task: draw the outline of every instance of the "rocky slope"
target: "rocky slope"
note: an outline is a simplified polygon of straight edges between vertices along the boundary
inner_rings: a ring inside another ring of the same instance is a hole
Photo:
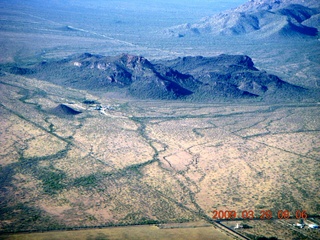
[[[124,89],[132,96],[142,98],[165,99],[171,99],[182,98],[191,94],[193,89],[199,84],[192,76],[183,74],[168,68],[156,69],[155,66],[143,57],[126,54],[117,56],[108,57],[86,53],[79,56],[73,57],[56,62],[46,62],[36,66],[33,70],[36,76],[60,85],[83,89],[96,90],[107,90]]]
[[[275,75],[269,74],[264,71],[260,71],[254,67],[254,63],[250,57],[243,55],[227,55],[223,54],[216,57],[185,57],[172,60],[165,63],[168,66],[177,70],[191,75],[196,79],[203,83],[197,90],[198,94],[194,94],[195,99],[208,99],[217,98],[217,96],[227,98],[250,97],[248,98],[261,97],[266,100],[295,99],[308,95],[308,91],[305,89],[288,83],[282,80]]]
[[[253,38],[276,38],[297,37],[301,38],[310,37],[316,37],[320,28],[319,15],[320,17],[320,6],[318,1],[314,0],[289,0],[252,0],[236,8],[210,17],[203,18],[200,22],[192,24],[189,23],[173,27],[166,30],[167,35],[182,37],[190,35],[225,35],[229,36],[234,35],[248,35]]]
[[[144,57],[126,54],[108,57],[86,53],[81,55],[73,56],[63,60],[39,63],[32,67],[25,68],[14,66],[10,68],[11,73],[31,76],[65,86],[81,89],[100,91],[122,91],[133,97],[141,99],[171,99],[204,101],[241,99],[241,98],[273,100],[281,99],[296,100],[308,96],[308,91],[300,87],[287,83],[276,76],[257,69],[250,57],[243,55],[222,55],[214,57],[181,57],[171,60],[160,60],[152,63]]]

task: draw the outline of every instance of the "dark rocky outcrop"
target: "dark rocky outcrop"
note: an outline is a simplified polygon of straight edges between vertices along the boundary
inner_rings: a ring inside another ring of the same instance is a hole
[[[228,55],[224,54],[213,57],[192,56],[182,57],[170,60],[160,60],[152,62],[141,56],[126,54],[115,56],[103,56],[86,53],[58,61],[47,62],[38,64],[23,71],[16,71],[17,75],[27,72],[36,77],[45,80],[61,85],[81,89],[100,91],[122,91],[133,97],[141,99],[172,99],[200,101],[205,102],[219,100],[250,99],[262,99],[270,101],[285,100],[297,100],[308,96],[308,90],[288,83],[275,76],[259,70],[255,67],[251,58],[245,55]],[[75,115],[80,113],[65,105],[60,105],[53,111],[66,115]]]
[[[49,113],[60,117],[69,117],[77,115],[82,113],[82,112],[66,104],[59,104],[58,106],[54,108],[49,110]]]

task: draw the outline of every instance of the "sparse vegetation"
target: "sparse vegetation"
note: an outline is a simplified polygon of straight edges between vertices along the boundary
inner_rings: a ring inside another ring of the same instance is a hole
[[[270,105],[261,103],[241,105],[211,104],[207,105],[188,103],[170,102],[162,103],[145,101],[137,102],[127,100],[117,110],[113,110],[104,115],[93,109],[86,109],[79,115],[69,118],[48,114],[46,109],[56,106],[59,99],[68,99],[81,107],[83,97],[69,90],[35,80],[10,76],[11,85],[1,85],[8,89],[1,98],[2,138],[10,152],[3,151],[1,155],[6,157],[1,160],[1,187],[8,192],[0,196],[4,203],[1,222],[12,221],[22,224],[2,224],[2,231],[20,231],[28,229],[47,230],[63,228],[162,223],[205,220],[212,224],[211,213],[213,205],[217,209],[234,209],[238,211],[255,207],[256,211],[270,209],[274,214],[281,208],[287,208],[292,212],[296,209],[306,209],[309,214],[316,214],[318,206],[312,183],[317,183],[317,135],[318,123],[313,121],[319,113],[316,104],[284,104]],[[31,87],[36,84],[38,93],[42,89],[48,93],[40,98]],[[14,211],[18,211],[23,205],[24,214],[8,215]],[[254,226],[245,230],[258,235]],[[297,120],[304,115],[304,128]],[[98,99],[101,104],[107,105],[104,99]],[[3,76],[2,82],[8,81],[7,76]],[[21,95],[26,96],[21,102]],[[76,98],[70,98],[74,93]]]
[[[295,227],[296,219],[276,220],[278,210],[288,210],[292,218],[297,210],[304,210],[319,223],[319,161],[320,155],[319,88],[319,40],[313,38],[252,42],[252,36],[203,38],[198,36],[181,36],[173,41],[165,36],[159,29],[166,29],[179,16],[191,23],[204,15],[203,9],[189,8],[189,14],[183,14],[175,7],[185,5],[177,1],[170,1],[173,11],[166,12],[162,0],[142,5],[143,13],[131,11],[137,1],[120,1],[126,8],[108,4],[108,11],[92,2],[89,7],[100,11],[85,11],[81,1],[73,1],[77,8],[71,12],[63,6],[55,7],[60,1],[50,1],[44,4],[31,0],[16,5],[8,1],[1,2],[0,113],[0,239],[9,237],[5,233],[62,230],[55,232],[9,235],[10,238],[54,238],[65,239],[76,236],[68,230],[77,230],[76,235],[85,239],[98,239],[134,237],[141,239],[155,236],[165,240],[174,233],[174,239],[209,239],[216,238],[228,239],[232,231],[226,231],[221,224],[225,224],[236,232],[253,239],[320,239],[319,232]],[[240,214],[243,210],[255,212],[255,218],[263,210],[271,210],[274,220],[267,221],[251,220],[243,221]],[[214,209],[225,211],[234,210],[237,214],[235,221],[216,222],[211,218]],[[214,1],[196,1],[203,6]],[[132,20],[141,29],[132,28]],[[78,23],[73,14],[82,17]],[[205,11],[211,14],[213,8],[209,7]],[[242,224],[242,228],[234,229],[236,224]],[[117,21],[118,16],[123,16],[123,21]],[[133,95],[144,100],[131,99]],[[55,10],[60,9],[58,20]]]
[[[97,177],[93,174],[92,174],[88,176],[83,176],[75,179],[74,182],[74,186],[79,187],[95,187],[97,183]]]

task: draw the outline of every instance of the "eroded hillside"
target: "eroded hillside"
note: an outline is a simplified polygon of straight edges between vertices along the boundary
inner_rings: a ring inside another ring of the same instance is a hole
[[[34,77],[63,86],[102,92],[120,92],[137,99],[172,100],[183,100],[199,102],[226,101],[232,101],[242,99],[251,99],[255,101],[263,100],[268,102],[287,101],[313,101],[320,98],[315,92],[289,83],[272,74],[256,68],[251,58],[245,55],[232,55],[222,54],[214,57],[190,56],[177,58],[169,60],[158,60],[153,63],[141,56],[126,54],[115,56],[105,56],[85,53],[80,55],[71,56],[62,60],[44,61],[26,67],[15,64],[3,65],[10,73],[23,76]]]

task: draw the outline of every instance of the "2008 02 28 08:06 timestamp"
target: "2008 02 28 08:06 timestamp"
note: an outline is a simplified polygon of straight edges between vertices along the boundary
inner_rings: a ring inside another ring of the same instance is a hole
[[[237,214],[237,212],[233,210],[214,210],[212,211],[213,215],[212,218],[215,219],[234,219],[238,218],[247,219],[255,219],[268,220],[273,218],[273,215],[271,210],[260,210],[258,214],[255,211],[251,210],[247,210],[241,211],[241,214]],[[281,219],[289,219],[291,215],[290,211],[288,210],[279,210],[276,215],[276,218]],[[295,216],[292,216],[298,219],[305,219],[308,217],[306,211],[304,210],[296,210],[295,212]]]

